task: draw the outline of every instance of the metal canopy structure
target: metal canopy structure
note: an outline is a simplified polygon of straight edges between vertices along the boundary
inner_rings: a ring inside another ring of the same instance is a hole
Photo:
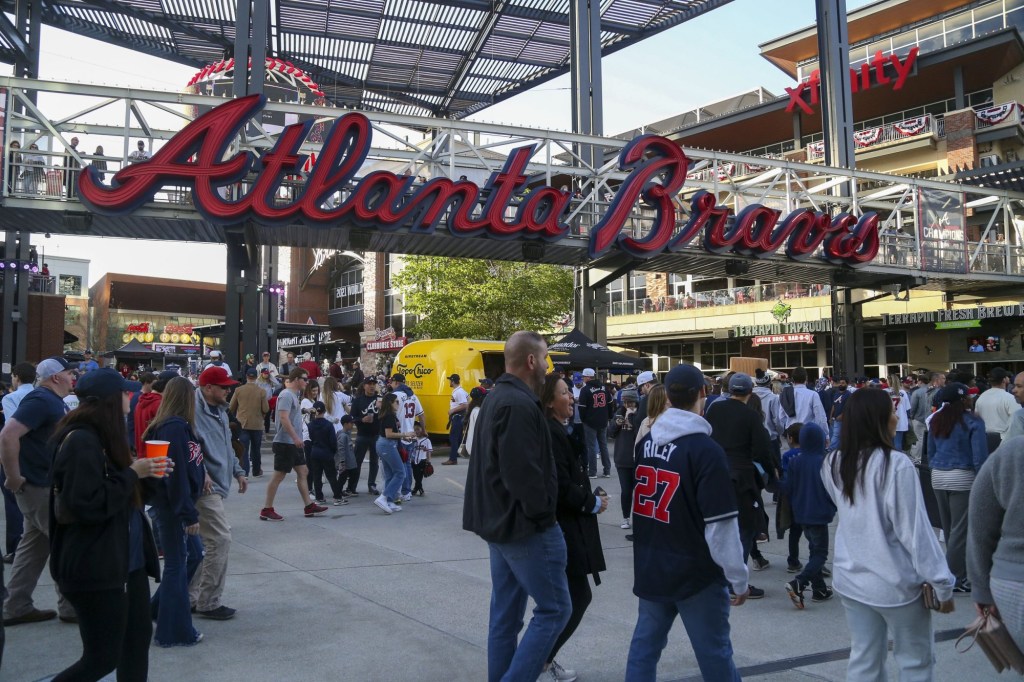
[[[384,168],[401,175],[456,178],[466,174],[478,180],[500,171],[511,148],[531,145],[533,150],[526,172],[531,185],[580,187],[580,197],[569,206],[570,234],[552,243],[453,235],[444,224],[430,234],[362,227],[349,220],[317,227],[298,222],[225,228],[205,221],[194,207],[189,187],[169,188],[157,194],[154,201],[124,215],[91,214],[61,182],[33,183],[22,177],[25,169],[5,160],[4,177],[18,179],[3,185],[0,228],[30,224],[33,231],[63,234],[224,243],[241,240],[248,246],[266,245],[530,261],[574,265],[591,264],[587,249],[590,227],[608,211],[608,198],[629,174],[618,168],[617,153],[627,144],[625,140],[492,124],[380,113],[369,116],[374,135],[368,156],[357,177]],[[641,261],[615,249],[591,265],[606,271],[628,268],[776,281],[832,284],[873,289],[896,283],[984,297],[1018,290],[1024,278],[1024,194],[1008,189],[983,187],[700,150],[685,149],[691,165],[680,199],[676,230],[682,230],[694,191],[705,190],[735,212],[755,202],[785,212],[806,208],[830,213],[875,211],[882,227],[882,248],[873,262],[857,270],[834,266],[817,257],[799,263],[779,253],[766,258],[744,258],[731,253],[711,254],[696,244]],[[7,116],[4,136],[27,143],[45,138],[56,151],[44,154],[48,174],[59,177],[67,150],[61,141],[76,134],[121,138],[108,148],[128,150],[128,141],[146,134],[157,140],[168,140],[180,130],[149,125],[144,133],[138,120],[154,109],[173,114],[176,108],[209,107],[226,101],[214,97],[0,77],[0,86],[27,110]],[[928,222],[920,198],[927,192],[956,193],[977,227],[978,238],[960,242],[952,260],[933,257],[951,247],[919,228]],[[81,101],[78,113],[47,115],[45,107],[30,104],[43,93],[61,93],[68,101]],[[266,112],[332,118],[346,112],[307,105],[267,103]],[[632,207],[626,230],[637,239],[649,232],[654,213],[643,203]],[[230,152],[266,150],[279,136],[264,131],[259,136],[235,141]],[[599,165],[587,165],[573,149],[590,146],[598,149]],[[1007,226],[1010,236],[1005,244],[989,243],[997,224]],[[104,156],[109,174],[126,164],[124,157]],[[108,109],[122,126],[97,122]],[[306,140],[301,153],[320,152],[320,143]],[[248,179],[231,191],[248,192],[254,180]],[[420,141],[405,132],[425,130]],[[178,113],[182,124],[191,119]]]
[[[253,26],[267,25],[266,54],[295,64],[317,81],[329,101],[338,106],[413,115],[461,118],[570,71],[570,6],[579,0],[296,0],[256,0],[252,4]],[[240,4],[243,19],[252,0],[48,0],[42,4],[41,23],[146,54],[201,68],[229,56],[233,51]],[[600,42],[602,54],[607,55],[728,3],[730,0],[603,0],[600,4]],[[19,51],[17,32],[0,25],[0,61],[14,63]],[[0,9],[11,14],[26,0],[0,0]],[[265,25],[257,22],[259,12],[268,14]]]

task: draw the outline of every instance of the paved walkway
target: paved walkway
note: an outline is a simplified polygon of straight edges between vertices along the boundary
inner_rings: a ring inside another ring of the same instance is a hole
[[[364,681],[477,682],[486,679],[486,632],[490,587],[486,544],[460,527],[466,464],[443,467],[435,454],[436,474],[425,482],[426,496],[407,503],[404,511],[386,517],[365,493],[365,466],[360,496],[316,519],[304,519],[295,485],[282,484],[275,507],[286,519],[276,524],[257,520],[268,478],[254,479],[247,495],[232,494],[226,505],[234,536],[224,602],[239,611],[231,622],[195,621],[206,639],[194,648],[150,649],[152,681],[278,682],[329,679]],[[767,597],[734,610],[732,620],[736,658],[746,680],[844,680],[848,640],[842,606],[837,599],[796,611],[784,592],[786,542],[775,540],[761,546],[772,567],[752,574],[752,582],[767,590]],[[636,615],[631,548],[619,526],[617,478],[597,480],[613,497],[608,512],[599,519],[608,570],[578,631],[557,658],[566,667],[576,669],[584,682],[621,681]],[[1,680],[13,682],[43,680],[79,657],[78,628],[55,621],[9,628]],[[995,680],[995,674],[979,650],[956,655],[951,637],[973,618],[969,596],[957,595],[957,612],[935,618],[940,639],[936,680]],[[683,628],[677,622],[659,668],[659,680],[700,680],[699,672]],[[36,593],[38,607],[54,609],[55,599],[47,572]],[[263,461],[268,471],[272,460],[266,447]]]

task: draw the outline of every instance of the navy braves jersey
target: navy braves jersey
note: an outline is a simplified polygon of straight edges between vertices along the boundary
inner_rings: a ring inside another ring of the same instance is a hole
[[[659,447],[648,433],[636,446],[636,482],[633,493],[634,563],[634,595],[651,601],[674,602],[693,595],[714,583],[727,585],[722,569],[712,559],[704,534],[707,524],[737,516],[737,505],[727,459],[723,449],[705,433],[691,433]]]

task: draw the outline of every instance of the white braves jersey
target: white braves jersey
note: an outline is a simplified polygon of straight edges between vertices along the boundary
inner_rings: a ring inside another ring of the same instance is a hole
[[[397,412],[402,433],[413,433],[416,418],[423,415],[424,411],[421,403],[418,397],[414,395],[409,395],[401,390],[394,391],[398,398]]]

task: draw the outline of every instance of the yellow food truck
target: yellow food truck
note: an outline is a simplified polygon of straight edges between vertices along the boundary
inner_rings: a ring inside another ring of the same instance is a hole
[[[459,374],[462,388],[468,393],[484,378],[496,379],[505,372],[504,349],[505,341],[453,339],[436,339],[411,342],[400,350],[392,366],[392,372],[405,374],[407,385],[412,388],[422,403],[426,417],[427,431],[432,434],[447,434],[449,429],[447,425],[451,393],[448,377],[454,374]],[[549,357],[548,362],[549,372],[554,368]]]

